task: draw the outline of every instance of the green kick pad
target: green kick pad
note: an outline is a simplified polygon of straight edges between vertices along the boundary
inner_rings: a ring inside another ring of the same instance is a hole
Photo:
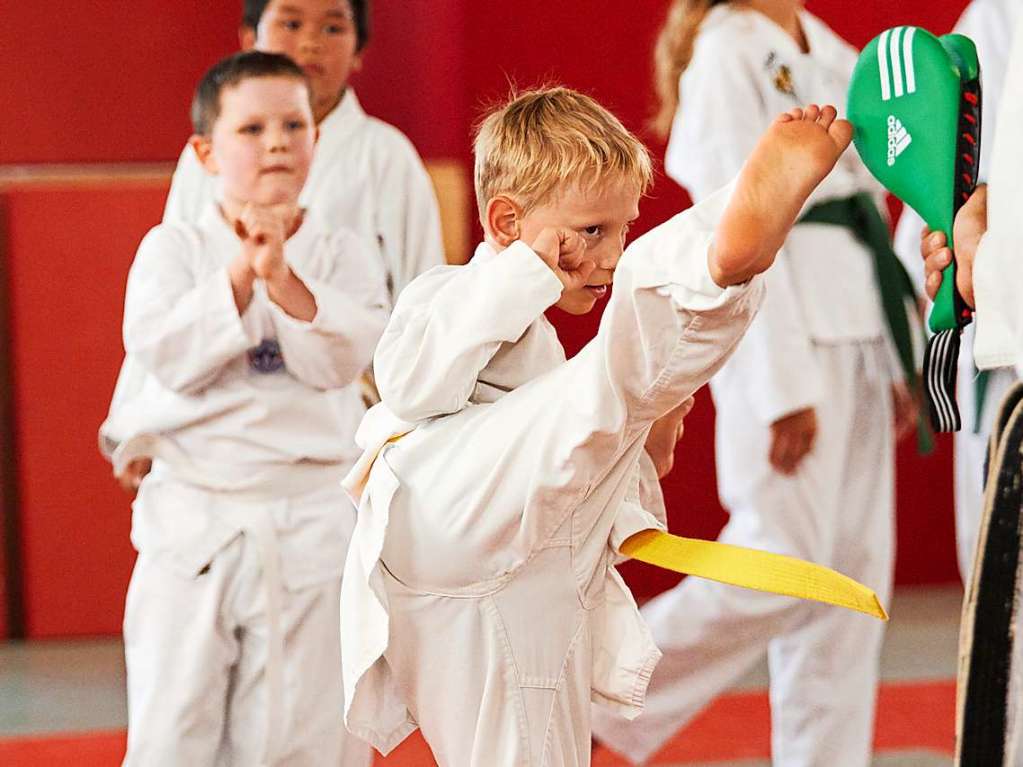
[[[980,98],[979,65],[975,46],[969,38],[953,34],[938,38],[919,27],[904,26],[886,30],[865,47],[853,72],[848,99],[848,118],[854,127],[854,143],[866,166],[889,191],[916,210],[932,230],[944,232],[951,246],[954,215],[976,185],[980,145]],[[951,330],[968,324],[972,315],[955,290],[954,263],[948,267],[928,322],[933,331]]]

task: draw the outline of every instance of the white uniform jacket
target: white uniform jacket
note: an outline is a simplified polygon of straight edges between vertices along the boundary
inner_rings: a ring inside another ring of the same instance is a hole
[[[124,323],[125,379],[132,381],[131,392],[101,427],[101,439],[121,465],[138,454],[157,458],[155,471],[216,492],[283,496],[315,488],[301,487],[313,478],[339,476],[354,462],[358,450],[341,436],[354,433],[364,412],[356,379],[368,363],[387,319],[388,301],[382,272],[366,254],[361,238],[344,231],[331,232],[310,214],[285,245],[285,258],[316,299],[317,312],[312,322],[297,321],[270,300],[261,281],[242,316],[236,308],[227,267],[242,245],[212,202],[198,225],[166,224],[154,228],[143,240],[128,278]],[[168,520],[155,513],[135,516],[132,541],[140,548],[167,550],[187,571],[196,572],[238,531],[238,526],[206,517],[200,509],[177,509]],[[296,545],[293,571],[310,581],[337,574],[347,541],[338,538],[336,522],[294,519],[292,525],[312,536],[313,545]],[[324,524],[335,533],[320,540],[316,526]],[[323,552],[302,562],[301,551]]]
[[[665,163],[667,174],[688,190],[696,201],[704,198],[736,175],[765,129],[781,112],[809,103],[831,103],[843,111],[849,79],[858,54],[813,14],[799,13],[811,52],[805,55],[787,34],[762,14],[725,4],[713,7],[703,22],[690,64],[680,79],[680,107],[672,127]],[[763,425],[794,411],[820,404],[826,396],[822,373],[812,351],[812,343],[830,344],[877,340],[888,335],[875,278],[872,254],[844,227],[804,223],[793,228],[773,268],[765,276],[767,287],[765,302],[744,342],[719,377],[755,386],[754,409]],[[869,190],[883,200],[882,191],[853,151],[844,154],[832,172],[811,195],[806,207]],[[898,368],[893,345],[889,343],[893,376]]]
[[[499,254],[488,243],[481,243],[468,265],[437,267],[415,280],[400,296],[377,349],[373,362],[382,401],[390,412],[411,425],[458,412],[470,404],[493,403],[506,394],[563,364],[567,358],[556,331],[543,313],[561,296],[561,285],[540,258],[521,240]],[[666,511],[655,466],[644,451],[630,491],[615,523],[610,542],[615,550],[630,536],[644,529],[666,529]]]
[[[1023,317],[1021,311],[1020,291],[1023,287],[1023,264],[1019,257],[1023,240],[1019,224],[1023,195],[1023,148],[1019,141],[1019,126],[1023,117],[1023,59],[1023,14],[1016,23],[1004,84],[1004,94],[998,114],[989,174],[988,229],[978,249],[974,266],[974,285],[977,310],[974,349],[976,363],[980,369],[1015,366],[1018,375],[1023,375]]]
[[[386,272],[392,299],[418,274],[445,262],[437,201],[431,181],[413,145],[397,128],[364,113],[353,89],[349,88],[338,106],[319,124],[320,133],[310,173],[299,202],[317,213],[330,228],[346,227],[366,238],[378,248]],[[209,203],[220,196],[218,181],[204,171],[191,147],[185,147],[176,167],[163,221],[195,222]]]
[[[641,709],[646,683],[659,655],[629,593],[614,570],[608,542],[621,504],[634,486],[635,471],[650,424],[700,387],[723,363],[751,321],[762,296],[760,279],[723,291],[710,278],[706,261],[713,232],[730,190],[678,216],[631,244],[618,266],[613,294],[596,336],[578,355],[490,404],[470,405],[456,414],[431,420],[393,445],[387,442],[401,427],[383,405],[369,411],[356,439],[376,461],[362,460],[345,481],[361,497],[358,519],[342,585],[342,644],[347,726],[385,754],[415,728],[383,656],[389,641],[388,601],[382,568],[404,583],[444,594],[478,594],[510,580],[543,544],[563,536],[572,548],[577,593],[584,604],[606,612],[593,631],[592,697],[634,717]],[[532,318],[561,290],[555,277],[519,251],[523,271],[535,270],[537,293]],[[517,269],[515,253],[493,259],[494,269]],[[494,294],[490,307],[496,316],[506,305]]]

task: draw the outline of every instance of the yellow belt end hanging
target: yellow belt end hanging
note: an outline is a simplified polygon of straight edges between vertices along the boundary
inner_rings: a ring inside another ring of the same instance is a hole
[[[629,537],[620,548],[623,555],[669,570],[755,590],[825,603],[860,612],[885,621],[889,618],[873,590],[831,569],[792,557],[710,541],[680,537],[656,530],[646,530]]]

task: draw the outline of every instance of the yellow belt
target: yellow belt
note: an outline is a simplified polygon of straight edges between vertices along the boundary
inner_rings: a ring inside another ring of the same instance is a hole
[[[884,621],[889,619],[875,592],[860,583],[829,568],[792,557],[710,541],[680,537],[649,528],[631,536],[621,546],[621,553],[628,557],[676,572],[755,590],[825,603],[861,612]],[[396,443],[409,432],[392,436],[385,444]],[[365,470],[365,476],[376,457],[375,453]]]
[[[787,556],[715,542],[680,537],[652,529],[633,534],[621,545],[621,554],[669,570],[755,590],[821,602],[861,612],[886,621],[888,616],[873,590],[829,568]]]

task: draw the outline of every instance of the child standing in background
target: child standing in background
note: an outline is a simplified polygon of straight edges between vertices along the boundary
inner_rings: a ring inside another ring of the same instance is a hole
[[[301,199],[303,205],[318,211],[328,225],[352,229],[377,245],[387,277],[392,300],[410,280],[433,266],[445,263],[437,202],[430,180],[414,147],[398,129],[366,114],[348,80],[361,68],[363,52],[370,39],[371,0],[245,0],[239,37],[242,49],[286,54],[306,73],[312,91],[314,119],[320,131],[315,156]],[[178,163],[163,220],[194,222],[217,193],[218,182],[203,170],[192,148],[186,146]]]
[[[894,563],[894,434],[912,429],[916,413],[906,383],[915,376],[907,315],[908,288],[888,301],[881,276],[900,267],[892,251],[864,241],[868,217],[886,232],[878,206],[884,194],[854,153],[847,153],[813,193],[767,275],[764,305],[732,357],[710,383],[716,408],[715,447],[719,496],[730,515],[720,541],[790,555],[834,568],[875,588],[883,604],[889,599]],[[644,763],[684,725],[766,655],[769,660],[773,763],[781,767],[865,767],[870,763],[876,692],[883,624],[861,615],[689,577],[644,605],[643,611],[664,657],[652,676],[644,714],[632,723],[596,710],[593,728],[598,738],[636,763]],[[657,48],[662,129],[670,134],[665,171],[700,203],[740,170],[777,112],[807,101],[843,105],[857,52],[796,0],[674,0]]]
[[[298,203],[312,161],[315,127],[306,75],[288,57],[251,51],[222,60],[203,77],[192,106],[195,134],[189,144],[204,169],[220,178],[221,194],[194,223],[165,223],[153,229],[142,242],[128,279],[123,337],[128,361],[144,374],[138,391],[111,415],[103,429],[117,445],[114,462],[153,459],[133,506],[132,543],[139,552],[127,596],[124,629],[129,704],[127,767],[294,765],[368,767],[369,747],[346,733],[340,715],[342,702],[338,618],[340,578],[355,514],[337,482],[355,457],[351,436],[364,410],[356,380],[368,364],[390,308],[382,270],[357,235],[326,225]]]
[[[370,37],[370,0],[245,0],[239,37],[242,49],[286,54],[302,68],[310,84],[314,117],[319,133],[312,166],[300,199],[303,205],[316,212],[327,227],[353,230],[367,241],[370,256],[383,267],[392,304],[399,291],[418,274],[445,262],[438,209],[432,184],[414,147],[398,129],[364,113],[349,79],[361,66],[361,57]],[[206,172],[190,144],[182,152],[172,182],[163,221],[195,223],[220,195],[220,180]],[[127,363],[121,371],[111,407],[112,415],[138,389],[141,374]],[[117,478],[126,491],[133,494],[150,465],[145,458],[124,467]],[[371,379],[363,381],[368,401],[375,400]]]

